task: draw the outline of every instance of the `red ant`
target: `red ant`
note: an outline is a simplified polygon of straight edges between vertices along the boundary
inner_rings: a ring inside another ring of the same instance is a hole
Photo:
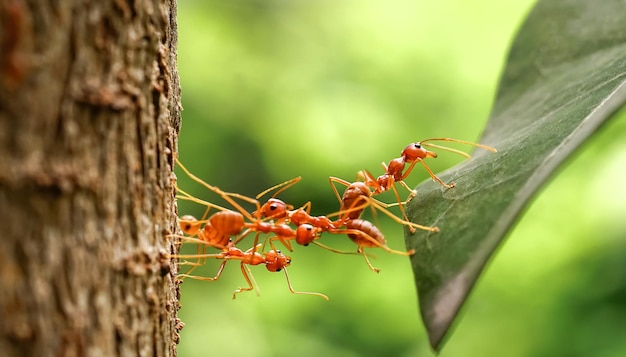
[[[456,153],[470,160],[470,155],[462,151],[426,142],[431,141],[443,141],[454,142],[479,147],[494,153],[498,150],[489,146],[461,140],[449,138],[432,138],[417,142],[412,143],[405,147],[401,153],[401,158],[392,159],[387,166],[383,161],[382,166],[386,173],[373,180],[373,176],[366,171],[361,171],[359,174],[365,173],[364,177],[368,186],[374,188],[374,195],[385,191],[394,185],[397,181],[414,195],[414,190],[410,189],[404,180],[411,172],[417,162],[421,163],[434,181],[446,188],[452,188],[456,185],[454,183],[446,184],[438,177],[431,170],[424,161],[425,158],[437,158],[437,154],[422,147],[425,146],[432,147]],[[411,164],[403,174],[406,163]]]
[[[375,208],[382,212],[400,224],[407,226],[411,232],[415,232],[416,228],[433,232],[438,232],[439,228],[435,226],[426,226],[410,222],[404,211],[403,207],[408,201],[402,201],[392,204],[387,204],[371,197],[374,193],[370,189],[367,182],[356,181],[351,183],[343,179],[331,176],[329,179],[331,186],[336,196],[340,203],[340,211],[347,212],[347,218],[352,219],[356,219],[360,217],[364,209],[368,206]],[[392,214],[387,208],[392,207],[398,205],[403,215],[404,220]],[[340,196],[334,182],[347,186],[342,196]]]
[[[235,243],[240,241],[251,232],[256,232],[255,239],[255,246],[260,233],[274,233],[273,237],[269,239],[270,245],[274,248],[272,241],[279,240],[292,252],[292,248],[289,241],[294,239],[298,242],[306,241],[311,242],[319,235],[319,229],[310,224],[300,224],[296,229],[292,229],[289,225],[283,222],[269,222],[259,218],[258,213],[253,216],[230,197],[237,197],[253,204],[257,207],[256,212],[261,212],[260,206],[257,200],[239,194],[227,193],[214,186],[208,184],[191,173],[177,160],[178,164],[190,178],[219,195],[237,209],[239,212],[233,211],[194,197],[182,190],[177,190],[182,194],[179,198],[195,202],[207,206],[206,215],[211,207],[221,210],[209,218],[202,231],[195,227],[196,222],[188,218],[183,224],[188,233],[192,234],[198,232],[198,238],[213,246],[219,247],[233,235],[240,234]],[[221,219],[215,219],[215,224],[212,224],[215,216]],[[244,218],[249,219],[249,223],[245,222]],[[300,178],[296,178],[294,183]]]
[[[291,258],[285,255],[278,250],[270,250],[263,255],[257,251],[260,249],[261,243],[245,251],[245,252],[238,248],[231,242],[222,252],[215,254],[180,255],[172,257],[181,258],[211,258],[222,259],[222,263],[214,277],[206,277],[183,274],[178,275],[178,277],[209,281],[213,281],[218,280],[222,273],[228,260],[239,260],[242,273],[249,287],[240,287],[233,292],[233,299],[235,299],[237,294],[245,291],[249,291],[253,290],[256,283],[248,266],[264,264],[269,272],[277,272],[284,270],[288,286],[290,291],[295,294],[311,295],[318,296],[326,300],[330,300],[327,296],[321,293],[296,291],[291,284],[286,268],[291,264]]]
[[[182,231],[192,237],[197,236],[198,240],[188,237],[179,237],[185,241],[190,241],[199,243],[197,256],[201,256],[201,249],[205,250],[208,245],[220,249],[225,249],[229,243],[232,236],[240,234],[244,229],[256,231],[255,244],[258,238],[258,234],[262,232],[268,233],[274,229],[278,235],[282,237],[281,227],[274,227],[270,223],[261,221],[256,219],[235,201],[233,197],[238,198],[253,204],[259,207],[258,201],[239,194],[227,193],[214,186],[208,184],[192,174],[176,159],[177,163],[189,177],[217,194],[236,208],[239,212],[231,210],[209,202],[198,199],[177,187],[179,193],[178,198],[193,201],[205,205],[207,208],[202,218],[198,220],[194,217],[189,215],[181,217],[180,226]],[[219,210],[207,219],[205,219],[211,208],[215,208]],[[187,264],[198,266],[203,263],[199,261]],[[245,222],[245,218],[249,219],[252,223]],[[188,271],[189,274],[195,267]],[[290,227],[285,227],[290,231]],[[310,234],[316,234],[315,231]]]
[[[319,230],[310,224],[301,224],[295,229],[291,228],[287,223],[276,223],[255,218],[249,213],[241,208],[241,213],[223,208],[212,203],[190,196],[185,195],[178,198],[192,201],[207,206],[207,211],[212,207],[225,210],[214,213],[207,221],[202,230],[198,227],[204,220],[197,221],[193,216],[183,216],[183,220],[181,223],[181,229],[186,233],[191,235],[195,234],[198,236],[198,240],[207,245],[219,248],[225,246],[224,241],[228,242],[231,236],[239,235],[234,244],[240,241],[251,232],[256,232],[254,244],[256,245],[259,233],[272,233],[275,235],[270,239],[270,245],[274,248],[272,241],[278,240],[290,250],[292,250],[291,245],[289,241],[293,239],[297,241],[311,241],[319,234]],[[245,216],[253,221],[249,223],[244,221],[244,216]],[[184,236],[183,240],[192,241],[197,241]]]
[[[388,165],[383,162],[382,166],[386,173],[376,178],[367,170],[362,170],[357,173],[357,178],[363,178],[363,182],[358,181],[353,183],[334,177],[330,178],[331,184],[336,196],[342,204],[342,208],[349,207],[355,204],[354,202],[370,196],[379,194],[386,191],[390,188],[393,190],[397,200],[397,204],[402,212],[404,221],[409,221],[403,206],[413,198],[416,192],[409,187],[404,181],[412,171],[416,163],[419,162],[423,165],[433,180],[439,183],[446,188],[451,188],[455,186],[455,183],[446,184],[437,176],[433,172],[424,161],[425,158],[437,158],[437,153],[424,149],[423,146],[428,146],[456,153],[470,159],[470,155],[462,151],[426,142],[431,141],[446,141],[460,143],[482,148],[492,152],[498,152],[494,148],[484,145],[456,139],[446,138],[432,138],[410,144],[403,149],[401,153],[401,157],[391,160]],[[395,187],[396,182],[400,184],[407,189],[410,193],[409,197],[404,201],[402,201]],[[341,198],[333,182],[338,182],[348,187]],[[416,228],[424,229],[436,232],[438,231],[437,227],[433,227],[415,226],[409,225],[410,232],[414,232]],[[353,219],[361,215],[359,210],[351,213]],[[404,170],[407,163],[410,164],[406,171]]]

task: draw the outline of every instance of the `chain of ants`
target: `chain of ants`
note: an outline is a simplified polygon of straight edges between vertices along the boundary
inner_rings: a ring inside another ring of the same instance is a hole
[[[433,138],[410,144],[403,149],[400,156],[387,164],[381,163],[385,173],[376,178],[367,170],[358,171],[355,183],[335,177],[328,178],[340,205],[339,211],[325,216],[312,216],[310,201],[297,209],[275,197],[301,180],[298,177],[267,189],[254,198],[235,193],[226,192],[203,181],[191,173],[177,160],[178,165],[193,180],[220,196],[234,208],[230,209],[197,198],[178,188],[178,198],[194,202],[208,207],[200,220],[188,214],[180,218],[180,227],[185,236],[174,235],[182,241],[198,244],[198,254],[173,255],[174,258],[196,260],[180,262],[183,265],[191,265],[190,269],[177,277],[211,281],[219,279],[227,262],[231,260],[239,261],[242,274],[248,285],[234,290],[233,299],[239,293],[252,290],[256,287],[249,266],[262,264],[271,272],[284,271],[289,289],[292,293],[318,296],[328,301],[327,295],[315,292],[296,291],[291,284],[286,268],[291,264],[291,258],[274,247],[277,240],[292,252],[291,241],[306,246],[312,243],[330,251],[343,254],[361,254],[371,271],[380,272],[370,261],[363,248],[380,248],[390,253],[405,256],[415,254],[413,249],[406,252],[389,248],[382,233],[373,223],[361,218],[362,212],[369,207],[376,209],[413,232],[418,229],[434,232],[440,231],[436,226],[426,226],[410,222],[403,207],[417,194],[404,182],[418,162],[422,164],[433,180],[446,188],[455,187],[454,183],[445,184],[423,161],[427,158],[436,158],[438,154],[423,147],[430,147],[457,153],[469,159],[470,155],[458,150],[434,144],[429,141],[448,141],[479,147],[492,152],[497,150],[488,146],[450,138]],[[318,241],[322,233],[346,235],[358,246],[356,252],[346,252],[329,247]],[[222,263],[214,277],[195,276],[191,274],[194,269],[203,264],[208,259],[220,259]],[[389,205],[372,197],[389,190],[393,191],[397,201]],[[254,234],[254,242],[251,248],[244,251],[236,245],[250,234]],[[403,201],[396,187],[396,183],[409,190],[409,196]],[[250,212],[243,208],[237,200],[254,205],[257,210]],[[402,217],[397,217],[387,209],[393,206],[399,206]],[[258,199],[275,190],[271,198],[261,205]],[[206,254],[207,247],[218,248],[220,253]],[[260,234],[271,234],[263,243],[259,243]],[[341,196],[335,184],[346,186],[345,190]],[[272,248],[263,253],[266,241]],[[207,218],[210,209],[218,210]]]

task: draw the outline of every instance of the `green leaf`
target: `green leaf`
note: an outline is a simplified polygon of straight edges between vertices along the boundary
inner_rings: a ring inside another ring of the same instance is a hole
[[[439,226],[439,234],[422,231],[411,234],[407,231],[405,239],[407,247],[417,250],[411,259],[419,298],[419,306],[433,349],[440,350],[442,342],[483,268],[535,193],[568,157],[626,102],[626,5],[620,0],[593,2],[582,0],[546,0],[538,2],[522,27],[513,44],[500,85],[495,105],[481,142],[499,149],[496,154],[477,149],[473,158],[439,175],[445,182],[456,181],[456,188],[446,189],[431,180],[417,187],[417,196],[407,205],[407,212],[412,222]]]

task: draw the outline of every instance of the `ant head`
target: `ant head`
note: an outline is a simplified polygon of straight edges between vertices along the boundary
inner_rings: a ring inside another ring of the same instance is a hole
[[[261,217],[268,218],[283,218],[287,215],[287,211],[290,207],[286,203],[279,199],[274,198],[270,198],[262,207],[261,205],[260,211]]]
[[[266,265],[267,270],[273,272],[277,272],[290,265],[292,259],[288,256],[286,256],[279,250],[271,250],[266,253],[265,259]]]
[[[436,158],[437,156],[436,152],[429,151],[423,148],[422,144],[420,142],[416,142],[408,145],[401,153],[402,159],[406,162],[412,162],[418,159],[423,159],[428,157],[432,158]]]
[[[306,223],[298,226],[296,230],[296,242],[301,245],[307,245],[314,241],[317,237],[319,232],[317,228],[310,224]]]
[[[198,221],[194,216],[190,215],[183,215],[179,220],[180,229],[186,234],[191,235],[196,235],[199,230],[201,223],[198,222]]]

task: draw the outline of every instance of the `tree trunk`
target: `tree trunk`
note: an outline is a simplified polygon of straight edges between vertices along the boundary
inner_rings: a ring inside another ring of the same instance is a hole
[[[176,64],[176,0],[164,1],[66,1],[0,0],[0,233],[0,356],[175,356],[179,329],[183,326],[176,317],[178,288],[174,280],[175,267],[167,256],[177,249],[168,235],[175,232],[174,178],[172,170],[180,122],[180,93]]]

